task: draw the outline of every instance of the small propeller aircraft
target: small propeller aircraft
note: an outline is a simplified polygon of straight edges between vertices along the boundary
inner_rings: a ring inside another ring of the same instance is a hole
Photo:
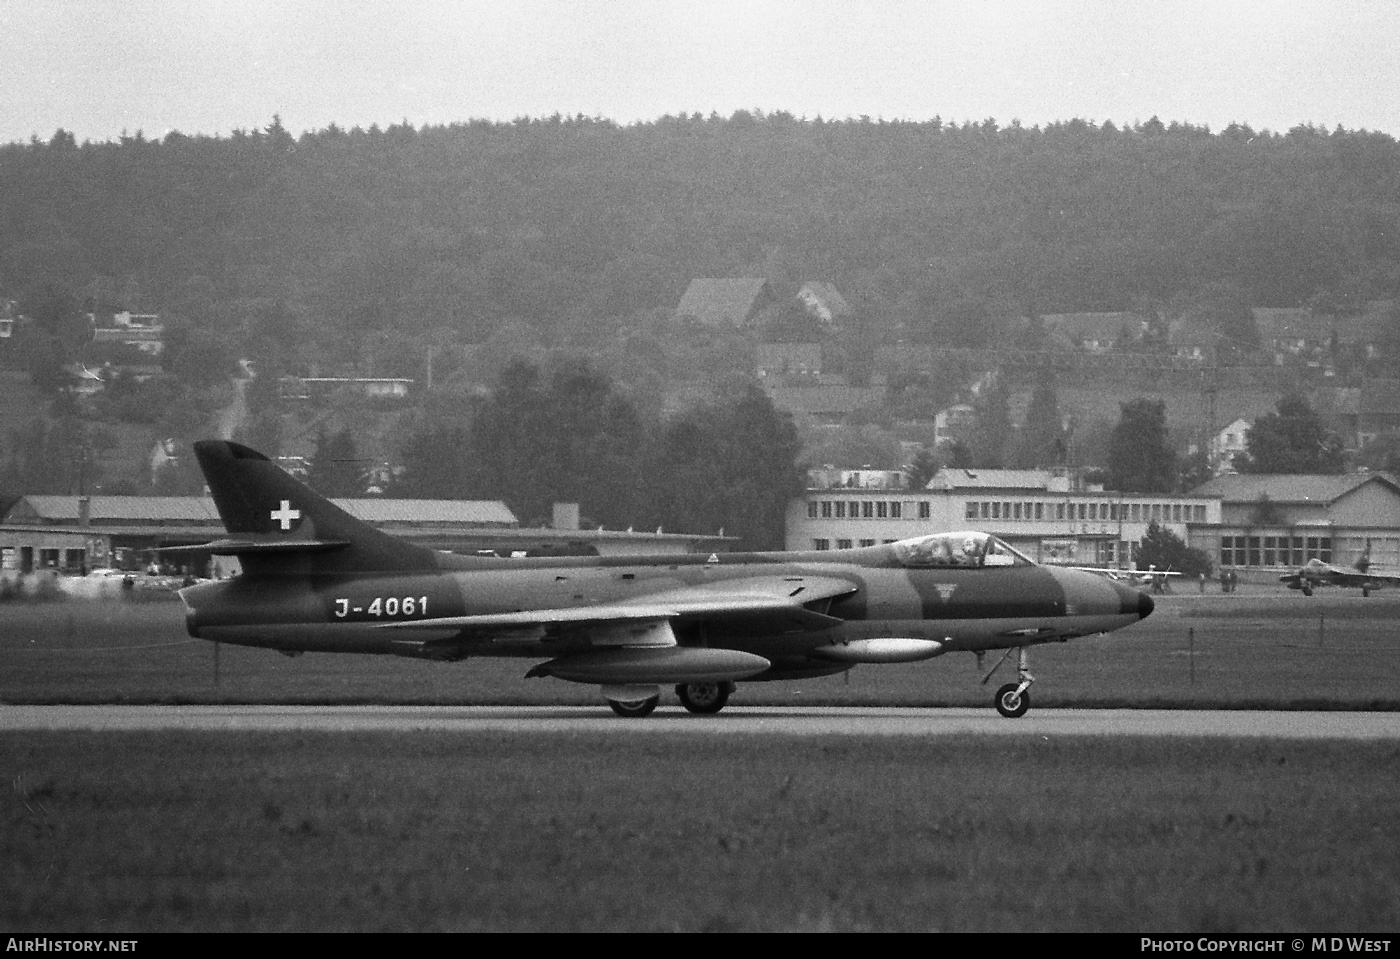
[[[614,557],[509,558],[457,555],[411,544],[365,524],[288,475],[264,455],[234,442],[212,440],[195,443],[195,453],[229,536],[193,549],[238,557],[242,573],[228,580],[199,583],[181,590],[191,637],[273,649],[292,655],[307,651],[374,653],[452,661],[481,656],[536,660],[525,675],[600,685],[603,698],[621,716],[646,716],[657,706],[663,686],[673,686],[682,705],[692,713],[717,713],[727,704],[736,682],[798,679],[840,673],[857,665],[917,662],[955,651],[1007,651],[981,682],[986,683],[1013,651],[1018,652],[1018,679],[999,688],[993,703],[1004,716],[1019,717],[1030,707],[1027,647],[1117,630],[1151,614],[1154,603],[1145,593],[1097,575],[1038,565],[993,535],[977,532],[939,533],[879,546],[830,551]]]
[[[1168,586],[1170,578],[1179,577],[1183,575],[1180,571],[1166,570],[1157,570],[1154,565],[1145,570],[1129,570],[1106,567],[1075,566],[1070,568],[1105,576],[1115,581],[1139,587],[1151,587],[1153,592],[1163,592]]]
[[[1400,574],[1378,572],[1370,568],[1370,545],[1368,541],[1366,552],[1350,567],[1336,566],[1315,558],[1293,573],[1283,575],[1279,579],[1290,589],[1300,590],[1305,596],[1311,596],[1315,588],[1324,586],[1357,587],[1361,589],[1363,597],[1367,597],[1373,589],[1400,584]]]

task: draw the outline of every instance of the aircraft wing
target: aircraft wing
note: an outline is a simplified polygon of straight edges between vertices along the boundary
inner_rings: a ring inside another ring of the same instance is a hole
[[[707,620],[734,624],[763,622],[765,626],[807,631],[827,628],[843,622],[816,609],[826,601],[856,592],[858,586],[848,580],[830,577],[764,577],[749,577],[640,595],[621,602],[400,621],[381,624],[379,628],[416,631],[458,630],[459,635],[486,637],[496,634],[520,634],[522,630],[534,630],[538,635],[614,631],[610,628]],[[457,639],[436,641],[450,644]]]

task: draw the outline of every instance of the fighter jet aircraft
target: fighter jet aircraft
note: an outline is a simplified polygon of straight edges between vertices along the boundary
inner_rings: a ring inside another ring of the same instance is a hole
[[[1027,647],[1117,630],[1150,615],[1154,601],[1142,592],[1093,574],[1038,565],[999,539],[981,532],[939,533],[879,546],[830,551],[615,557],[504,558],[450,554],[410,544],[363,523],[288,475],[262,454],[234,442],[196,442],[194,450],[229,536],[199,548],[240,559],[240,576],[181,589],[190,636],[213,641],[274,649],[293,655],[306,651],[375,653],[443,660],[488,656],[535,660],[526,675],[599,685],[604,699],[621,716],[646,716],[657,706],[663,686],[673,686],[684,708],[694,713],[717,713],[726,705],[737,681],[789,680],[835,674],[863,663],[910,663],[957,651],[1007,650],[982,683],[1016,650],[1019,679],[999,687],[993,703],[1004,716],[1018,717],[1030,707]]]
[[[1380,572],[1370,569],[1370,547],[1368,542],[1366,552],[1350,567],[1332,565],[1315,558],[1293,573],[1283,575],[1279,579],[1290,589],[1298,589],[1306,596],[1311,596],[1315,588],[1325,586],[1360,587],[1363,596],[1368,596],[1373,589],[1400,584],[1400,574]]]

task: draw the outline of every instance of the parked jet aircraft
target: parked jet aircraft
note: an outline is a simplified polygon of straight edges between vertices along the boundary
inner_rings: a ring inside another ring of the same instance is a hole
[[[657,706],[662,685],[672,685],[687,711],[712,714],[725,707],[736,682],[796,679],[839,673],[861,663],[908,663],[956,651],[1007,650],[983,682],[1016,650],[1019,655],[1018,680],[1000,687],[993,702],[1002,715],[1018,717],[1030,707],[1027,647],[1116,630],[1150,615],[1154,601],[1139,591],[1093,574],[1038,565],[995,537],[979,532],[933,534],[881,546],[831,551],[616,557],[512,558],[455,555],[409,544],[361,522],[286,474],[260,453],[228,441],[201,441],[194,450],[229,536],[201,548],[238,557],[243,572],[230,580],[202,583],[181,590],[190,635],[207,640],[276,649],[292,655],[305,651],[378,653],[442,660],[501,655],[538,661],[525,675],[598,685],[614,711],[623,716],[646,716]]]
[[[1400,584],[1400,574],[1379,572],[1370,569],[1369,542],[1366,552],[1350,567],[1332,565],[1315,558],[1295,572],[1280,577],[1280,581],[1286,583],[1288,588],[1301,590],[1305,596],[1311,596],[1315,588],[1323,586],[1360,587],[1363,596],[1368,596],[1373,589]]]

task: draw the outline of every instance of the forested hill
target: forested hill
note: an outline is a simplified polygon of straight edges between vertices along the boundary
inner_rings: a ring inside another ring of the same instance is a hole
[[[1073,121],[1037,128],[850,120],[835,122],[739,112],[730,117],[670,117],[628,127],[585,117],[344,131],[335,127],[294,138],[280,125],[220,138],[183,136],[77,144],[69,133],[0,149],[0,295],[19,296],[43,283],[106,295],[126,308],[167,311],[198,327],[248,330],[249,305],[275,303],[285,348],[343,355],[347,344],[384,331],[429,331],[477,343],[507,318],[522,321],[548,337],[593,320],[674,307],[689,278],[743,275],[835,281],[876,338],[893,330],[981,346],[998,315],[1123,309],[1233,280],[1256,306],[1300,305],[1317,296],[1394,296],[1400,259],[1400,149],[1389,135],[1301,127],[1284,134],[1147,122],[1130,128]]]

